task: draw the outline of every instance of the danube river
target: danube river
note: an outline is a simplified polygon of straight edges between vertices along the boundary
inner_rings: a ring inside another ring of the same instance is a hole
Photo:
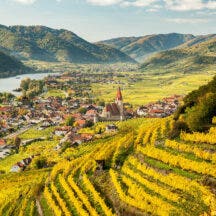
[[[21,80],[27,78],[39,80],[39,79],[43,79],[45,77],[49,75],[58,75],[58,73],[40,73],[36,74],[26,74],[15,76],[16,77],[2,78],[0,80],[0,92],[7,92],[11,93],[15,95],[19,95],[21,93],[15,92],[12,90],[16,89],[20,87]]]

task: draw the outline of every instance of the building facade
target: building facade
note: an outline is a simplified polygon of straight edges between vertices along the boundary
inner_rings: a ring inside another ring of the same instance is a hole
[[[125,119],[125,115],[124,111],[123,100],[122,93],[120,87],[117,89],[117,93],[116,97],[115,102],[107,104],[106,105],[100,117],[101,117],[102,120],[113,121],[117,121],[121,120],[121,121]]]

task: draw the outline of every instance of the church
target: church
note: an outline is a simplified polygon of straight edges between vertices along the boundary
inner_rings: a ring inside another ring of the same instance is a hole
[[[125,116],[123,104],[123,99],[120,87],[117,89],[117,93],[115,102],[113,103],[106,104],[100,117],[101,117],[102,120],[111,121],[121,121],[125,119]]]

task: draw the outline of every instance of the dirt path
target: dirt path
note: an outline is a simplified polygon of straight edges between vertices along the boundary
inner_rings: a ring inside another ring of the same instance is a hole
[[[43,216],[43,212],[41,207],[39,199],[37,197],[36,202],[37,209],[39,216]]]

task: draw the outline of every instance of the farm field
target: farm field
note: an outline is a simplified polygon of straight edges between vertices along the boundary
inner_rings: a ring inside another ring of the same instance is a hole
[[[17,192],[11,197],[12,190],[6,190],[2,192],[0,197],[1,211],[5,215],[10,215],[9,213],[14,212],[15,206],[10,205],[14,200],[18,193],[23,195],[19,198],[20,207],[16,215],[33,215],[37,208],[35,205],[37,199],[45,215],[144,215],[148,214],[155,215],[214,215],[216,210],[216,200],[214,188],[216,180],[216,165],[214,149],[216,143],[209,138],[203,142],[203,135],[198,133],[192,137],[187,134],[182,134],[179,140],[168,139],[167,135],[173,126],[173,119],[169,117],[164,119],[135,119],[117,123],[119,130],[117,134],[94,141],[89,143],[83,144],[76,148],[69,148],[65,151],[52,156],[56,159],[56,164],[51,170],[43,169],[39,171],[26,171],[22,173],[7,176],[8,182],[8,189],[10,182],[14,181],[15,175],[20,179],[25,178],[22,186],[30,184],[27,180],[26,176],[30,176],[34,173],[40,180],[35,184],[35,188],[40,188],[37,196],[30,189],[29,191],[23,190],[23,187],[15,189]],[[206,137],[215,137],[215,128],[213,125]],[[28,152],[35,152],[36,145],[32,144],[27,147]],[[49,143],[43,143],[48,147],[44,150],[48,155]],[[4,175],[2,175],[0,181],[4,181]],[[27,202],[24,197],[27,195],[29,198]],[[100,127],[104,126],[100,123]],[[41,188],[43,184],[44,189]]]
[[[154,74],[137,73],[142,80],[133,83],[129,83],[125,78],[120,79],[124,84],[119,86],[122,86],[122,90],[124,95],[124,101],[129,103],[135,106],[135,107],[162,99],[162,98],[176,94],[181,94],[185,95],[198,87],[207,83],[215,75],[215,71],[210,71],[206,72],[202,71],[198,73],[186,74],[175,73],[161,74],[160,75]],[[113,101],[113,95],[115,95],[116,88],[120,85],[116,84],[108,84],[93,84],[92,89],[94,97],[101,99],[107,102]],[[124,73],[127,74],[133,74],[133,77],[136,77],[136,72]]]

